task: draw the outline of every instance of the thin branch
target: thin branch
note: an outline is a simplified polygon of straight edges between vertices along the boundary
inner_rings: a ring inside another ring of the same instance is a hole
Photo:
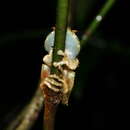
[[[4,129],[9,130],[15,130],[18,125],[20,125],[21,121],[23,120],[26,113],[26,109],[27,110],[29,105],[26,105],[23,109],[23,111],[22,109],[18,116],[16,116],[16,118],[10,122],[11,123],[7,126],[8,127]]]
[[[53,54],[52,63],[55,61],[59,61],[62,57],[57,55],[57,51],[60,50],[64,50],[65,46],[66,31],[68,18],[68,10],[69,0],[58,0],[57,12],[56,23],[55,38]],[[53,91],[52,91],[46,87],[46,88],[44,92],[45,96],[45,100],[44,105],[45,103],[44,116],[44,130],[54,130],[54,128],[55,116],[58,105],[60,103],[62,95],[61,93],[57,93]],[[51,71],[51,73],[54,73],[58,75],[59,73],[57,69],[52,66]]]
[[[38,89],[35,94],[35,95],[32,100],[28,107],[28,109],[26,111],[24,118],[20,124],[16,129],[17,130],[29,130],[34,123],[38,116],[41,109],[43,105],[43,97],[40,95],[42,95],[40,90]]]
[[[82,47],[85,43],[86,45],[86,43],[91,36],[100,24],[102,20],[113,6],[116,0],[107,0],[103,7],[101,9],[98,14],[94,19],[87,29],[86,30],[83,36],[82,37],[81,41],[81,45]]]
[[[36,91],[36,92],[31,101],[30,104],[28,104],[20,114],[10,125],[7,129],[8,130],[29,130],[32,126],[37,118],[41,109],[43,105],[43,97],[40,90],[39,91],[39,87]]]

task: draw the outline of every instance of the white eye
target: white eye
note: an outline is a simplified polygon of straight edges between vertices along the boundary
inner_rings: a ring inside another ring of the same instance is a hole
[[[73,32],[69,29],[67,29],[66,39],[65,44],[65,52],[69,58],[73,59],[79,54],[80,48],[80,43],[78,38],[74,32]],[[45,42],[44,46],[46,51],[48,52],[52,49],[54,45],[54,41],[55,31],[52,31],[47,37],[45,40]]]

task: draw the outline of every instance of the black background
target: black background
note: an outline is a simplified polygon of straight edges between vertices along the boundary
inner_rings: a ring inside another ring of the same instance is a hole
[[[123,128],[127,126],[127,122],[129,99],[129,93],[128,89],[130,84],[129,81],[130,51],[129,34],[129,12],[130,12],[128,0],[117,0],[116,3],[99,27],[95,34],[89,42],[89,44],[82,49],[79,56],[80,62],[80,66],[77,70],[76,82],[76,86],[70,100],[70,105],[67,107],[60,105],[56,120],[56,129],[74,129],[78,130],[81,129],[104,128]],[[3,129],[15,115],[31,98],[35,90],[38,83],[42,60],[42,56],[46,53],[43,48],[43,42],[47,33],[51,31],[51,27],[55,25],[56,1],[49,0],[47,1],[23,1],[8,1],[0,2],[0,123],[0,129]],[[106,2],[101,0],[95,6],[89,17],[88,21],[91,21],[94,14],[96,14],[100,4]],[[42,128],[42,116],[43,112],[42,111],[34,127],[35,130]],[[78,29],[82,34],[83,30],[76,22],[73,29]],[[101,47],[97,44],[95,43],[101,43]],[[15,113],[10,114],[12,110]]]

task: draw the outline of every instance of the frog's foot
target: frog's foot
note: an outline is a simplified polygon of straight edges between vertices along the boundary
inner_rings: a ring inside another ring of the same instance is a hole
[[[50,89],[55,92],[60,92],[62,89],[63,85],[63,81],[60,77],[55,74],[51,74],[53,75],[50,75],[44,79],[44,80],[40,85],[40,87],[43,91],[43,87],[41,86],[45,86],[44,85],[48,87]]]

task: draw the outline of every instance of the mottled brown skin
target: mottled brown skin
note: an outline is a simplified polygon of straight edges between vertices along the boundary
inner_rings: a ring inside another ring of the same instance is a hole
[[[41,88],[43,92],[44,97],[45,99],[47,95],[46,92],[46,88],[48,89],[52,89],[50,90],[55,92],[53,93],[59,93],[60,97],[59,97],[61,102],[64,104],[68,105],[68,102],[70,94],[74,85],[75,72],[74,71],[77,67],[79,62],[77,58],[72,60],[67,57],[68,56],[61,51],[57,54],[63,56],[63,59],[59,62],[55,62],[53,63],[54,67],[55,67],[61,72],[60,75],[50,74],[50,70],[52,54],[52,50],[48,55],[44,56],[43,60],[45,64],[47,65],[43,64],[41,75],[41,81],[40,88]],[[58,99],[53,99],[56,100]]]

